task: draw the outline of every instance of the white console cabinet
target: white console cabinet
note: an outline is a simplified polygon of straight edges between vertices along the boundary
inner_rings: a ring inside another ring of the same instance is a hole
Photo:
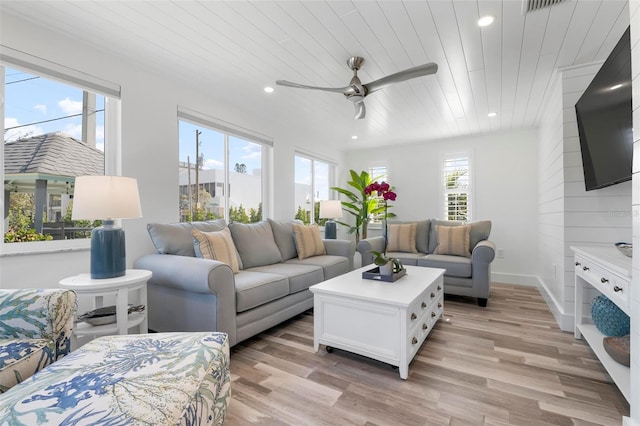
[[[626,399],[630,402],[630,368],[623,365],[613,360],[605,350],[603,344],[603,336],[594,324],[585,322],[585,295],[585,289],[593,288],[606,296],[628,315],[630,315],[630,292],[632,263],[631,258],[624,255],[614,246],[571,246],[574,253],[575,281],[575,323],[574,334],[577,339],[583,337],[592,349]],[[586,312],[588,318],[590,318],[590,312]]]

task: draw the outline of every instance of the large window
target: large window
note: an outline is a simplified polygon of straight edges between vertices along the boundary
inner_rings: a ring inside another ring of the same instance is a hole
[[[444,156],[442,163],[443,213],[446,220],[471,221],[471,162],[469,153],[461,153],[459,154],[452,154]]]
[[[327,218],[320,218],[319,213],[320,201],[329,199],[329,189],[333,184],[334,165],[329,162],[315,158],[309,155],[297,153],[295,157],[295,218],[301,220],[306,224],[315,223],[322,226],[326,222]]]
[[[184,110],[179,110],[179,212],[181,221],[208,220],[223,218],[230,222],[257,222],[263,219],[263,190],[266,185],[264,172],[270,146],[269,141],[247,134],[241,134],[224,125],[220,125],[212,118]]]
[[[105,111],[109,102],[116,103],[118,98],[106,96],[103,92],[119,96],[119,87],[90,81],[91,77],[66,69],[58,65],[48,68],[44,61],[33,65],[38,72],[12,67],[10,62],[0,67],[2,82],[4,133],[2,154],[4,191],[2,228],[4,243],[18,243],[40,241],[79,239],[88,239],[92,228],[99,225],[100,221],[73,221],[71,215],[75,178],[79,176],[105,174],[105,164],[115,164],[116,161],[105,161]],[[106,88],[104,92],[94,89],[97,86]]]

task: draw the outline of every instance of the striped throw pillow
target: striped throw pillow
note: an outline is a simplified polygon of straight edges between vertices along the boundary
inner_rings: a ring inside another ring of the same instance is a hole
[[[293,227],[296,247],[299,259],[302,260],[309,257],[325,254],[325,250],[318,226],[314,224],[309,226],[293,223]]]
[[[417,223],[411,223],[409,224],[389,224],[387,228],[387,251],[394,252],[398,252],[417,253],[416,242]]]
[[[435,249],[435,254],[443,254],[461,256],[470,257],[470,237],[471,225],[456,226],[447,226],[437,225],[436,230],[437,232],[438,244]]]
[[[229,228],[225,228],[219,231],[209,232],[203,232],[193,228],[193,237],[197,240],[202,258],[216,260],[228,264],[231,268],[234,274],[239,272],[239,266],[238,255]]]

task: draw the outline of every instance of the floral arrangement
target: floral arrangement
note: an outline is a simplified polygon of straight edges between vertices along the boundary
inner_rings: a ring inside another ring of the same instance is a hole
[[[386,182],[378,183],[377,181],[372,183],[365,187],[364,191],[366,195],[371,195],[375,192],[377,192],[377,195],[382,197],[386,204],[387,201],[396,201],[397,194],[393,191],[391,189],[390,185]]]

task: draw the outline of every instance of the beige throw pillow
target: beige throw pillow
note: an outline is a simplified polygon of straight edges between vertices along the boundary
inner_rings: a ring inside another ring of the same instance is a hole
[[[436,229],[437,233],[438,243],[434,253],[461,256],[470,257],[470,237],[471,225],[456,226],[447,226],[437,225]]]
[[[216,260],[228,264],[231,268],[234,274],[239,272],[239,267],[238,256],[229,228],[225,228],[219,231],[209,232],[203,232],[193,228],[193,236],[198,242],[202,258]]]
[[[302,260],[309,257],[325,254],[325,250],[318,226],[314,224],[309,226],[293,223],[293,227],[296,247],[299,259]]]
[[[416,242],[417,223],[412,223],[408,224],[389,224],[387,227],[387,233],[388,237],[387,242],[387,251],[394,252],[398,252],[417,253]]]

